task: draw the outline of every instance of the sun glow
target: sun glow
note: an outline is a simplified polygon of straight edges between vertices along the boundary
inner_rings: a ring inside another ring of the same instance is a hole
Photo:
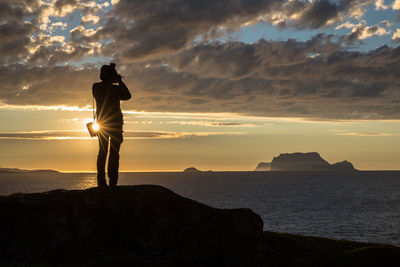
[[[97,131],[100,129],[100,125],[96,122],[94,122],[93,127],[94,130]]]

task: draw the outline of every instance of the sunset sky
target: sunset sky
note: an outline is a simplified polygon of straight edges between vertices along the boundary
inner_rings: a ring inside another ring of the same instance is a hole
[[[130,1],[26,0],[0,1],[0,166],[33,169],[54,169],[62,171],[95,171],[98,143],[86,131],[86,123],[92,116],[92,83],[99,81],[99,68],[114,61],[134,98],[122,104],[125,122],[120,171],[174,171],[193,166],[203,170],[253,170],[260,161],[268,162],[281,153],[318,151],[329,163],[348,160],[361,170],[400,170],[400,0],[343,0],[339,1],[267,0],[146,0]]]

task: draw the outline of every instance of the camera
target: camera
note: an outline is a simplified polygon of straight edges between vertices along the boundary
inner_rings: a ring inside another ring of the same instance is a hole
[[[94,137],[98,135],[99,128],[100,128],[98,124],[96,123],[98,122],[90,122],[85,126],[87,126],[87,130],[88,130],[91,137]]]

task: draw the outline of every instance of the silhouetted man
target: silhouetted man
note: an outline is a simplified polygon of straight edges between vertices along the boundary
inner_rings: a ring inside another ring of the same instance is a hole
[[[111,63],[110,65],[102,65],[100,75],[101,82],[93,84],[92,91],[94,97],[96,101],[96,107],[97,121],[100,127],[98,132],[99,150],[97,161],[97,178],[98,186],[103,188],[107,186],[105,175],[105,165],[108,152],[108,147],[110,143],[108,165],[109,187],[116,187],[118,179],[119,157],[119,152],[121,144],[123,140],[122,130],[123,124],[123,117],[120,106],[120,100],[129,100],[131,95],[126,85],[122,82],[121,75],[118,74],[115,68],[115,64]]]

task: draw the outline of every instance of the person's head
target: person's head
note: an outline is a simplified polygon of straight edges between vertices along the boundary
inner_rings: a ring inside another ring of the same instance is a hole
[[[115,68],[116,65],[113,63],[109,64],[111,65],[103,65],[101,68],[100,74],[100,78],[102,81],[109,82],[113,82],[117,80],[118,74]]]

